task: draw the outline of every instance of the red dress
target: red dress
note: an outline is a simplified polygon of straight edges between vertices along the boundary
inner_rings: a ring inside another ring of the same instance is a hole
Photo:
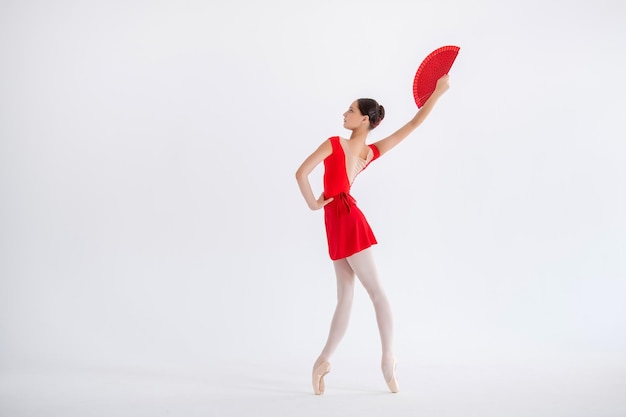
[[[330,258],[336,260],[350,256],[377,243],[376,239],[364,215],[356,205],[356,200],[349,194],[351,185],[346,168],[346,156],[338,136],[329,139],[332,146],[332,153],[324,161],[324,195],[326,199],[333,197],[333,201],[324,207],[326,231]],[[381,155],[375,145],[368,145],[373,152],[373,158],[364,165],[363,169]]]

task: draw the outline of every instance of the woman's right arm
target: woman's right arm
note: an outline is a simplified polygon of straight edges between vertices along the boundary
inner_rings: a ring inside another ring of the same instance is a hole
[[[319,210],[334,199],[331,198],[325,201],[323,193],[317,200],[314,196],[308,177],[310,173],[314,170],[316,166],[332,153],[332,146],[329,140],[325,140],[309,157],[308,156],[298,169],[296,173],[296,179],[301,192],[307,204],[311,210]]]

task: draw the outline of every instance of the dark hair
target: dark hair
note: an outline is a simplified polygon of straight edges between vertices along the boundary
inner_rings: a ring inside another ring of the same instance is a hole
[[[375,100],[370,98],[361,98],[357,100],[359,110],[363,115],[367,115],[369,117],[370,127],[369,125],[370,130],[378,126],[383,119],[384,119],[385,113],[384,107]]]

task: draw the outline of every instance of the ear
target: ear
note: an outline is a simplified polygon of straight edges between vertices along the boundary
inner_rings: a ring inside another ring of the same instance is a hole
[[[366,114],[363,118],[363,122],[367,123],[368,125],[369,123],[369,116],[367,115]]]

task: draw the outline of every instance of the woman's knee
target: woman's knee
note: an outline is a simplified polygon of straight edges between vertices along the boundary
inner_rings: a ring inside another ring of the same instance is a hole
[[[384,289],[379,285],[374,285],[366,286],[364,285],[365,288],[372,302],[375,304],[382,301],[384,302],[386,299],[386,295]]]
[[[337,286],[337,295],[338,301],[351,302],[353,298],[354,294],[354,276],[344,279],[338,281]]]

